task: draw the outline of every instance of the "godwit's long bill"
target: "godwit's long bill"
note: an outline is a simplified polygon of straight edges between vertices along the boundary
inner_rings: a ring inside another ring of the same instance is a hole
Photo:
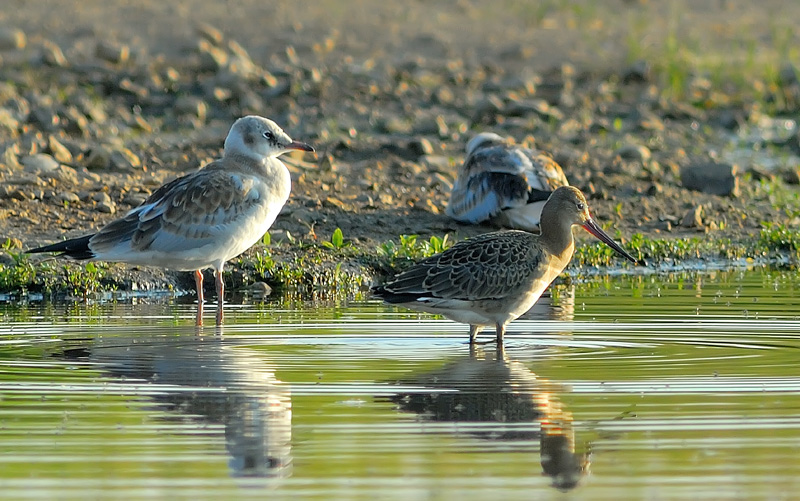
[[[236,120],[225,139],[223,157],[198,170],[170,182],[159,188],[139,206],[95,233],[26,251],[30,253],[57,252],[69,258],[121,262],[139,265],[152,265],[182,271],[194,271],[198,298],[197,324],[202,325],[204,295],[202,269],[214,268],[218,303],[216,318],[218,324],[222,324],[224,285],[222,271],[225,262],[243,252],[259,241],[272,224],[288,198],[291,188],[290,172],[277,157],[291,150],[314,152],[308,144],[292,140],[275,122],[259,116],[247,116]]]
[[[559,164],[549,156],[541,151],[514,144],[509,140],[491,132],[483,132],[472,138],[466,145],[466,157],[458,172],[458,176],[451,191],[446,214],[459,222],[470,224],[489,222],[503,227],[531,231],[539,231],[541,213],[546,200],[555,189],[569,184]]]
[[[566,267],[574,253],[573,225],[580,225],[619,254],[634,263],[643,264],[620,247],[591,217],[586,199],[577,188],[566,186],[554,191],[542,210],[541,231],[539,235],[517,230],[508,230],[489,233],[460,242],[443,252],[420,261],[385,285],[373,288],[373,293],[388,303],[401,305],[411,309],[442,315],[455,321],[470,324],[470,342],[475,343],[477,334],[486,326],[496,326],[497,343],[502,343],[507,324],[530,309],[548,286]]]

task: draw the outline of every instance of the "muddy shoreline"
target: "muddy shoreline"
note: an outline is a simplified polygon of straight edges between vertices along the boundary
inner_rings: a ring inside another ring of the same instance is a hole
[[[83,2],[75,8],[81,22],[72,25],[46,9],[21,2],[0,21],[0,239],[7,242],[1,263],[8,269],[21,249],[92,231],[135,206],[162,183],[218,157],[229,125],[240,116],[253,113],[271,117],[295,138],[315,145],[319,155],[286,158],[293,175],[293,195],[273,228],[269,257],[324,275],[339,263],[354,274],[390,272],[378,257],[381,244],[411,234],[462,239],[494,228],[461,226],[444,216],[447,196],[467,140],[478,131],[493,131],[545,150],[561,164],[569,180],[588,195],[596,218],[624,243],[637,235],[651,240],[699,238],[751,245],[767,223],[797,229],[800,135],[792,118],[800,111],[800,87],[793,57],[775,56],[775,79],[745,73],[737,86],[691,67],[664,70],[660,48],[644,50],[679,33],[705,42],[704,51],[739,56],[729,32],[714,33],[708,19],[718,18],[735,27],[767,15],[774,36],[786,13],[776,18],[778,5],[729,2],[714,9],[682,5],[691,14],[674,29],[658,15],[676,16],[648,3],[618,2],[621,16],[601,10],[591,2],[578,2],[570,9],[547,4],[542,12],[499,12],[487,2],[436,2],[399,7],[372,5],[355,13],[332,1],[298,4],[295,9],[246,1],[224,15],[211,3],[195,1],[163,6],[149,1],[134,9],[120,3]],[[110,266],[100,270],[111,287],[186,287],[185,274]],[[232,263],[234,286],[271,278],[255,272],[254,258],[265,250],[260,245]],[[335,252],[321,246],[340,227],[348,246]],[[750,34],[768,56],[778,48],[776,40]],[[690,189],[687,175],[712,172],[715,176]],[[675,75],[682,77],[680,90],[673,88]],[[789,31],[787,44],[799,35]],[[8,278],[5,290],[16,290]]]

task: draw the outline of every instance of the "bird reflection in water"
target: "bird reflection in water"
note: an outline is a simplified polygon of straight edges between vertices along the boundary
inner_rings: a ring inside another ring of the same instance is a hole
[[[274,373],[256,353],[242,347],[235,347],[217,336],[205,338],[192,336],[121,338],[114,336],[96,340],[92,346],[65,351],[68,358],[86,358],[104,368],[106,374],[133,386],[145,383],[146,397],[153,400],[158,407],[170,412],[177,422],[188,418],[201,424],[223,424],[225,431],[226,449],[230,455],[229,464],[233,476],[260,477],[283,477],[291,475],[291,397],[289,387],[275,378]]]
[[[551,478],[553,486],[562,491],[572,490],[589,471],[591,452],[576,453],[572,415],[554,393],[559,390],[559,385],[540,378],[521,363],[509,359],[502,345],[484,350],[473,345],[468,356],[452,362],[436,370],[397,383],[404,385],[419,386],[420,390],[396,395],[390,398],[401,410],[417,413],[425,420],[467,423],[497,423],[490,428],[475,427],[468,433],[489,440],[539,440],[542,472]]]

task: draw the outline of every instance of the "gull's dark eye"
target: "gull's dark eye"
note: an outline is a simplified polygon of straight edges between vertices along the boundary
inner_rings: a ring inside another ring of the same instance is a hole
[[[265,131],[263,134],[264,137],[268,140],[272,142],[276,141],[275,140],[275,137],[273,133],[270,131]]]
[[[576,205],[579,211],[583,211],[585,208],[585,204],[582,202],[577,202]]]

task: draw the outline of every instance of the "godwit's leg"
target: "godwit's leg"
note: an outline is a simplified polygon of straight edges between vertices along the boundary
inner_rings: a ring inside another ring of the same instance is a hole
[[[218,304],[216,319],[217,326],[223,323],[224,283],[222,270],[215,270],[216,292],[217,292]]]
[[[199,270],[194,270],[195,277],[197,294],[197,298],[198,304],[197,303],[196,326],[202,326],[203,322],[203,305],[204,301],[203,286],[203,273]]]
[[[498,345],[499,346],[503,344],[504,337],[505,333],[505,325],[497,322],[496,327],[496,332],[497,336],[496,341]]]

